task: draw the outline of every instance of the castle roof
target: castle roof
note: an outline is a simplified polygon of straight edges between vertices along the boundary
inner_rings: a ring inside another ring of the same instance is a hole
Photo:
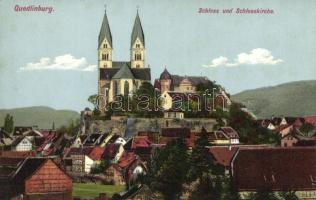
[[[138,12],[137,13],[134,24],[132,33],[131,38],[131,47],[135,42],[138,37],[139,39],[145,47],[145,39],[143,31],[141,24],[141,23]]]
[[[163,72],[161,73],[160,78],[161,79],[165,79],[163,80],[170,79],[171,79],[171,75],[166,68],[165,68]]]
[[[100,46],[104,40],[105,39],[109,42],[109,46],[110,44],[111,48],[113,48],[112,43],[112,37],[109,24],[108,19],[106,13],[106,11],[105,11],[102,24],[101,29],[99,35],[98,46],[100,49]]]

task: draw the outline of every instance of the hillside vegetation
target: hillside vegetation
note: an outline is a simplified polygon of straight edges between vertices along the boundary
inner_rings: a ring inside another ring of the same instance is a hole
[[[249,90],[245,91],[232,96],[232,98],[234,101],[243,103],[252,112],[259,118],[265,118],[273,116],[297,116],[316,115],[316,81],[314,80],[312,81],[304,81],[292,82],[270,87],[258,88],[259,89]]]
[[[70,120],[75,120],[79,118],[80,116],[78,112],[69,110],[56,110],[48,107],[43,107],[41,106],[37,107],[30,107],[10,109],[0,109],[0,126],[4,126],[4,119],[7,113],[13,116],[14,120],[14,125],[17,126],[31,126],[36,125],[40,128],[46,129],[48,128],[52,128],[53,122],[55,123],[55,128],[57,128],[63,125],[67,125],[72,121]]]

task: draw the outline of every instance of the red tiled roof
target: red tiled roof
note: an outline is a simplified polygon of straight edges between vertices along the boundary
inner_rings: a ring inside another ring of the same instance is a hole
[[[121,145],[122,144],[118,144],[112,143],[110,144],[108,144],[105,148],[103,155],[104,158],[109,159],[111,160],[115,158],[115,157],[118,152]]]
[[[222,130],[230,139],[238,139],[239,137],[238,133],[231,127],[222,127],[218,130]]]
[[[235,154],[239,148],[240,147],[235,146],[231,147],[225,146],[211,146],[213,147],[209,147],[209,153],[211,153],[218,164],[223,165],[221,166],[229,167],[232,159]]]
[[[207,133],[209,141],[210,140],[217,140],[224,139],[228,140],[229,139],[228,137],[223,131],[219,130],[220,131],[215,131],[209,132]]]
[[[132,152],[124,152],[121,157],[118,163],[118,166],[123,169],[124,169],[134,162],[137,158],[135,154]]]
[[[305,118],[304,116],[305,122],[306,123],[312,124],[315,128],[316,126],[316,116],[306,116]]]
[[[74,155],[89,155],[93,149],[93,147],[71,147],[66,156],[69,157],[67,156]]]
[[[316,190],[316,147],[294,147],[292,148],[272,148],[250,149],[240,149],[236,154],[236,158],[233,159],[232,168],[232,174],[236,185],[239,191],[254,191],[260,189],[268,188],[274,191],[280,191],[293,190],[297,191],[308,190]]]
[[[14,158],[25,158],[31,156],[35,156],[36,154],[36,152],[34,151],[0,151],[0,159],[1,157]]]
[[[147,136],[137,136],[139,137],[134,137],[132,143],[131,149],[144,148],[150,148],[151,142],[149,141]]]
[[[188,128],[162,128],[161,131],[161,135],[165,137],[189,137],[190,135],[190,129]]]
[[[102,156],[105,151],[105,148],[101,147],[94,147],[91,152],[90,152],[88,156],[93,160],[102,160]]]

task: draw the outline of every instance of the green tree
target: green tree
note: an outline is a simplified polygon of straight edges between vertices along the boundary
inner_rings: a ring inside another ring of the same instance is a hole
[[[192,192],[191,193],[189,197],[189,200],[218,200],[220,197],[220,191],[215,187],[210,175],[208,174],[204,174],[199,180],[199,182],[195,190]]]
[[[237,104],[233,103],[230,108],[228,118],[228,125],[235,129],[239,134],[240,140],[242,142],[246,144],[260,144],[265,143],[276,144],[279,140],[278,135],[263,127],[262,127],[256,123],[255,119],[248,113],[242,110],[239,104]]]
[[[95,106],[96,106],[98,95],[96,94],[92,95],[91,94],[88,98],[88,102],[89,102]]]
[[[189,166],[188,165],[188,157],[187,148],[185,144],[183,139],[177,139],[167,144],[164,148],[157,151],[153,158],[152,164],[150,168],[148,177],[147,182],[154,191],[158,191],[163,195],[165,200],[171,200],[178,199],[181,192],[183,188],[183,184],[185,183],[188,170]]]
[[[64,125],[57,129],[57,133],[60,134],[67,134],[71,136],[72,136],[76,135],[79,131],[80,127],[80,121],[79,119],[77,120],[71,120],[67,126]]]
[[[14,128],[14,123],[13,116],[12,116],[9,114],[7,114],[4,121],[4,130],[9,133],[12,133]]]
[[[222,198],[220,199],[225,200],[240,200],[241,198],[237,189],[234,183],[232,178],[230,177],[225,177],[223,181],[223,185]]]
[[[263,188],[254,193],[250,194],[248,199],[253,200],[279,200],[279,199],[275,194],[270,188]]]
[[[96,165],[97,166],[92,167],[90,173],[93,174],[99,174],[104,173],[105,170],[110,166],[110,162],[106,160],[102,160],[101,163]]]
[[[281,200],[299,200],[299,199],[295,193],[295,191],[286,191],[288,192],[284,191],[286,192],[280,192],[279,195],[281,198]]]
[[[189,159],[190,165],[190,169],[188,175],[188,179],[189,181],[193,181],[197,179],[197,178],[201,178],[203,174],[207,173],[208,175],[211,171],[211,168],[213,164],[213,159],[211,155],[205,147],[209,145],[208,137],[207,136],[207,132],[203,126],[202,129],[201,133],[198,138],[195,142],[195,144]]]
[[[311,134],[314,129],[314,126],[313,125],[309,123],[306,123],[302,125],[299,130],[304,134],[304,136],[310,137],[310,135],[311,137],[310,132]]]

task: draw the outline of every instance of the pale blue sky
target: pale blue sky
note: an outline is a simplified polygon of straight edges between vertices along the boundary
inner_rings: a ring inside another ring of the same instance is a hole
[[[89,105],[86,99],[91,94],[95,94],[97,90],[97,71],[63,70],[46,70],[24,71],[18,70],[30,63],[38,63],[41,58],[46,57],[53,59],[58,56],[70,54],[77,59],[84,57],[87,65],[97,65],[97,48],[98,36],[104,12],[104,4],[107,3],[107,12],[113,38],[114,54],[114,60],[121,61],[129,60],[130,37],[138,5],[146,42],[146,65],[150,65],[152,73],[152,80],[158,77],[165,67],[173,74],[185,75],[203,75],[223,85],[227,91],[233,94],[244,90],[298,80],[306,80],[315,79],[316,75],[315,61],[316,45],[316,1],[310,0],[303,1],[297,0],[267,0],[263,1],[245,0],[217,0],[172,1],[167,0],[137,1],[124,0],[102,1],[75,0],[19,1],[10,1],[0,0],[0,108],[9,108],[41,105],[48,106],[58,109],[73,109],[78,111]],[[247,53],[256,48],[266,49],[271,53],[275,60],[282,59],[278,64],[269,65],[260,63],[254,64],[241,63],[233,67],[220,66],[215,68],[206,68],[201,65],[210,65],[212,60],[219,57],[226,57],[231,64],[240,53]],[[202,7],[218,9],[233,8],[265,8],[274,9],[275,15],[236,14],[199,14],[198,9]],[[55,11],[51,14],[36,12],[14,12],[14,5],[26,6],[31,5],[52,6]]]

